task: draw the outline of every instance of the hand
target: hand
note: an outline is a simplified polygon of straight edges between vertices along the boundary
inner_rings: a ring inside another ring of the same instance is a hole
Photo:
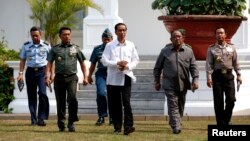
[[[160,90],[161,86],[160,82],[156,82],[155,85],[155,90],[158,91]]]
[[[241,76],[238,75],[236,80],[238,81],[236,82],[240,82],[241,85],[242,83],[242,81]]]
[[[50,78],[49,77],[45,77],[45,82],[46,86],[49,86],[52,82]]]
[[[87,77],[85,77],[83,81],[83,85],[85,85],[89,84]]]
[[[210,89],[211,88],[213,84],[212,80],[208,79],[210,80],[207,80],[207,85]]]
[[[89,84],[92,84],[93,80],[91,76],[89,76],[88,79]]]
[[[53,83],[54,81],[54,75],[52,75],[50,76],[50,80],[51,82],[49,83]]]
[[[196,89],[200,88],[199,87],[198,83],[192,83],[192,89],[193,93]]]
[[[17,77],[17,81],[22,80],[23,80],[23,75],[22,74]]]
[[[128,65],[127,67],[128,62],[124,60],[120,61],[118,61],[117,64],[118,68],[120,71],[124,71],[124,70],[128,69]]]

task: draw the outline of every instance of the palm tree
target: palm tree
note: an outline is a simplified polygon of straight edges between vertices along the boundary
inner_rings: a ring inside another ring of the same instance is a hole
[[[86,7],[90,7],[95,9],[102,13],[102,10],[100,6],[96,4],[91,0],[27,0],[31,8],[32,13],[33,14],[29,17],[40,24],[41,29],[45,31],[45,40],[49,41],[52,45],[53,45],[57,44],[58,36],[57,36],[59,28],[62,26],[67,26],[73,28],[75,27],[77,22],[79,22],[76,17],[76,13],[80,11],[83,11]]]

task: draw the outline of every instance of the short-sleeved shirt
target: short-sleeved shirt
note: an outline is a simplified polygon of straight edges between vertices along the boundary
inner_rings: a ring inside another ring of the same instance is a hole
[[[237,75],[240,75],[240,67],[239,62],[236,51],[235,47],[231,44],[226,44],[223,46],[222,46],[218,44],[217,44],[210,45],[207,52],[206,65],[207,79],[211,79],[211,75],[214,70],[225,69],[234,69]]]
[[[68,45],[63,44],[59,44],[53,47],[52,48],[48,56],[47,60],[50,62],[56,61],[55,62],[55,73],[64,74],[72,74],[77,73],[77,60],[81,63],[86,59],[82,52],[78,46],[73,44],[66,44]]]
[[[21,51],[19,56],[20,56],[21,59],[25,59],[27,63],[27,67],[41,67],[46,65],[47,63],[47,59],[46,61],[49,52],[51,49],[51,48],[50,44],[42,40],[41,39],[39,44],[33,44],[33,42],[29,41],[23,44]]]
[[[90,62],[94,64],[98,63],[97,66],[98,69],[102,70],[106,70],[108,68],[102,64],[101,60],[103,52],[105,48],[105,46],[106,45],[102,44],[100,45],[99,45],[94,48],[90,58]]]

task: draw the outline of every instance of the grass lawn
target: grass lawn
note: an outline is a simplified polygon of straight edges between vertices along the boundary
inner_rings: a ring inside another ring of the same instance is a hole
[[[207,124],[215,124],[215,120],[184,120],[182,123],[182,132],[177,135],[172,133],[170,126],[168,126],[167,121],[161,120],[135,121],[134,127],[137,128],[135,132],[126,136],[122,134],[116,135],[113,132],[113,126],[109,126],[106,122],[103,126],[95,126],[95,119],[91,120],[81,120],[75,123],[76,132],[71,133],[66,130],[65,132],[59,132],[57,126],[56,120],[52,119],[47,121],[47,126],[43,127],[35,126],[30,126],[30,120],[12,120],[0,119],[0,141],[207,141]],[[239,118],[233,120],[233,124],[250,124],[250,118]]]

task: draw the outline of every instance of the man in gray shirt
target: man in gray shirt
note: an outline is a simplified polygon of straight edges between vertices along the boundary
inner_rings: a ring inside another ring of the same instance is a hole
[[[171,39],[172,43],[165,46],[161,51],[158,57],[154,68],[155,88],[158,92],[161,87],[161,77],[162,79],[162,88],[164,89],[167,100],[169,120],[169,124],[172,129],[174,134],[179,134],[181,131],[181,118],[182,118],[185,105],[187,90],[190,89],[194,90],[198,88],[198,80],[199,74],[197,66],[195,61],[196,61],[192,50],[189,45],[184,44],[184,38],[182,30],[174,30],[171,34]],[[190,82],[190,73],[192,78],[192,82]]]

